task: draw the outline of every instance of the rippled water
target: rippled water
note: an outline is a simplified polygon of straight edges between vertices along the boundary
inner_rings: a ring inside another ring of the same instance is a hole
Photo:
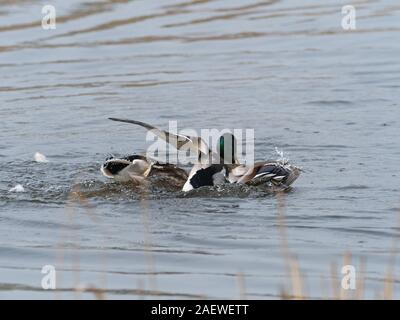
[[[75,290],[89,287],[106,289],[105,298],[280,298],[282,290],[293,294],[286,250],[297,256],[303,284],[301,293],[316,298],[332,297],[340,291],[340,274],[342,263],[355,265],[358,279],[365,278],[364,297],[373,298],[383,294],[383,282],[393,264],[392,252],[399,229],[398,216],[400,210],[399,171],[400,6],[397,0],[351,1],[357,10],[357,31],[344,31],[341,27],[341,8],[347,1],[265,1],[179,0],[157,1],[53,1],[57,11],[57,30],[41,30],[41,9],[45,1],[0,2],[0,298],[93,298],[94,294]],[[133,118],[166,128],[169,120],[177,120],[181,128],[255,128],[257,159],[272,158],[276,146],[305,171],[290,192],[278,197],[249,189],[199,191],[193,195],[149,191],[137,192],[128,186],[116,184],[100,176],[99,166],[109,153],[127,154],[146,150],[145,133],[141,128],[107,121],[110,116]],[[41,267],[54,264],[57,271],[57,292],[41,290]],[[50,163],[36,163],[32,156],[38,151],[46,155]],[[8,192],[19,183],[26,192]],[[351,257],[342,261],[350,251]]]

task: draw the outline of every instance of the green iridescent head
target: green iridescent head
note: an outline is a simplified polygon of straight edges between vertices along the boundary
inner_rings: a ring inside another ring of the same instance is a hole
[[[218,143],[218,148],[217,150],[219,155],[221,159],[224,164],[231,164],[235,163],[236,159],[236,139],[233,134],[229,133],[225,133],[219,138]]]

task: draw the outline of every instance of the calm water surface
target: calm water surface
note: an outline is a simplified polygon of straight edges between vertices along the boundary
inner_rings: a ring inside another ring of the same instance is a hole
[[[1,1],[0,9],[0,298],[95,298],[86,288],[106,289],[105,298],[280,298],[282,290],[295,295],[288,266],[297,262],[301,273],[303,295],[318,298],[337,296],[340,288],[341,265],[350,263],[356,267],[358,280],[364,279],[363,297],[371,298],[383,296],[383,283],[392,265],[396,291],[399,272],[393,254],[399,229],[400,196],[399,191],[400,126],[399,122],[400,56],[400,5],[397,0],[351,1],[357,10],[357,31],[344,31],[341,27],[341,8],[347,1],[233,1],[211,0],[125,1],[53,1],[57,11],[57,30],[41,30],[41,8],[47,1]],[[141,128],[107,121],[110,116],[133,118],[166,128],[169,120],[177,120],[179,128],[255,128],[257,160],[275,157],[275,146],[304,170],[292,191],[279,197],[246,190],[212,191],[187,196],[180,193],[147,192],[139,195],[128,186],[121,186],[102,177],[98,168],[109,153],[124,154],[146,151],[145,132]],[[41,267],[54,264],[57,271],[57,292],[41,290]],[[36,163],[32,156],[38,151],[46,155],[50,163]],[[8,191],[17,184],[25,186],[23,194]]]

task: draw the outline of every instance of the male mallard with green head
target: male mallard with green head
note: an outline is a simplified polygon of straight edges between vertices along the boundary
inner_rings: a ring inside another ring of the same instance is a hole
[[[213,186],[225,183],[244,183],[252,185],[257,185],[264,184],[268,186],[278,186],[283,188],[287,188],[297,179],[300,174],[300,169],[295,166],[277,161],[267,161],[257,162],[251,166],[247,166],[239,163],[236,154],[236,138],[230,133],[226,133],[219,138],[217,152],[213,152],[203,140],[199,137],[195,137],[175,134],[162,130],[143,122],[125,119],[110,118],[110,120],[134,124],[144,127],[173,146],[178,150],[188,150],[188,148],[194,149],[197,153],[197,161],[192,168],[183,186],[182,191],[186,192],[204,186]]]

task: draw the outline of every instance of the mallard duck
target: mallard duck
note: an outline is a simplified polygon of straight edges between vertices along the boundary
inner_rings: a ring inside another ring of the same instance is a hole
[[[243,183],[251,185],[257,185],[264,184],[268,186],[279,186],[283,188],[287,188],[297,179],[300,174],[300,170],[298,167],[278,161],[268,161],[258,162],[251,166],[247,166],[239,163],[236,156],[236,140],[233,134],[227,133],[221,136],[218,140],[218,145],[217,152],[213,152],[208,146],[200,137],[196,137],[174,134],[164,130],[159,129],[146,123],[134,120],[114,118],[109,118],[110,120],[138,125],[143,127],[150,131],[157,136],[166,141],[178,150],[186,150],[189,148],[196,150],[197,154],[197,161],[193,166],[183,186],[182,191],[186,192],[204,186],[213,186],[225,183]]]
[[[131,155],[125,157],[117,158],[113,156],[107,158],[101,167],[101,171],[105,177],[114,179],[120,182],[133,182],[138,185],[143,185],[150,181],[154,181],[155,176],[157,184],[162,184],[165,179],[169,187],[175,189],[181,189],[187,180],[188,176],[186,171],[172,164],[158,162],[141,155]]]

